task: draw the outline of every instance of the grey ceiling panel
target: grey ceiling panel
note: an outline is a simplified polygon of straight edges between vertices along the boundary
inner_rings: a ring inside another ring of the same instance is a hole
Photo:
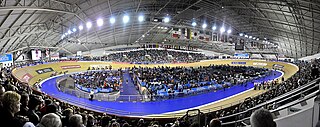
[[[1,52],[11,51],[28,45],[55,46],[68,48],[68,52],[75,53],[79,50],[86,51],[98,48],[114,45],[136,43],[137,40],[143,41],[152,41],[159,42],[169,36],[168,30],[160,31],[157,28],[160,24],[147,22],[141,24],[135,21],[139,14],[142,13],[150,20],[154,18],[163,18],[168,14],[171,19],[169,27],[180,25],[189,26],[193,19],[199,23],[207,22],[218,26],[224,24],[228,27],[232,27],[234,35],[243,32],[261,38],[267,37],[271,42],[279,44],[279,53],[291,57],[300,57],[320,53],[320,4],[316,1],[245,1],[223,0],[119,0],[61,0],[57,1],[39,0],[15,1],[7,0],[6,5],[2,5],[0,12],[0,46],[2,46]],[[94,27],[88,31],[84,30],[72,36],[69,40],[80,40],[84,46],[77,44],[65,42],[65,40],[61,40],[61,36],[70,29],[77,27],[81,24],[85,27],[86,21],[92,21]],[[127,13],[130,17],[130,21],[127,25],[123,25],[121,17]],[[96,27],[96,22],[97,18],[103,18],[105,24],[101,27]],[[115,16],[117,19],[117,23],[112,25],[109,22],[110,16]],[[25,29],[29,25],[44,24],[45,28],[30,27],[29,29]],[[148,33],[153,34],[141,40],[141,36]],[[97,44],[84,44],[90,42],[97,42]],[[233,52],[221,50],[221,52]],[[165,23],[160,25],[165,27]],[[232,50],[228,48],[224,50]]]

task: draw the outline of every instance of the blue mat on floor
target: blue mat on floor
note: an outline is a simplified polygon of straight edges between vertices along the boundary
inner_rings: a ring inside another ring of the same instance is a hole
[[[141,116],[155,114],[159,114],[171,112],[188,109],[203,105],[223,99],[227,98],[236,94],[238,94],[254,87],[252,82],[249,82],[247,87],[241,86],[234,86],[230,88],[226,89],[226,91],[221,90],[214,92],[205,93],[197,95],[161,101],[151,102],[117,102],[97,101],[95,100],[91,101],[87,99],[81,98],[76,97],[76,96],[60,92],[58,90],[55,83],[57,77],[46,80],[43,82],[41,90],[45,93],[53,97],[77,106],[88,109],[101,112],[105,112],[111,114],[123,116]],[[266,77],[257,79],[256,82],[260,82],[274,79],[280,77],[283,73],[274,70],[275,75],[271,75]]]

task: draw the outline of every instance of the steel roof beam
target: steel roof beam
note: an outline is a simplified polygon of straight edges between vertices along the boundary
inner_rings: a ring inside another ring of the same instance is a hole
[[[130,32],[128,40],[128,44],[131,43],[132,43],[131,40],[132,31],[134,22],[131,22]],[[141,1],[143,0],[139,0],[138,6],[137,7],[135,13],[137,13],[140,7]]]
[[[295,33],[291,33],[292,32],[291,31],[280,29],[282,28],[275,28],[277,27],[271,28],[270,26],[266,26],[259,24],[250,24],[252,25],[262,27],[266,29],[276,30],[277,31],[285,33],[290,33],[293,35],[291,36],[299,36],[299,34]],[[314,39],[318,41],[320,41],[320,39],[316,38],[311,37],[313,36],[305,35],[301,35],[302,37],[306,37],[310,39]],[[249,25],[243,27],[245,27],[244,31],[245,30],[251,26]],[[269,31],[260,31],[261,32],[265,33],[263,34],[269,33]],[[259,31],[251,31],[253,32],[251,33],[259,32]],[[257,35],[252,35],[255,36]]]
[[[287,15],[287,14],[291,14],[291,12],[289,11],[281,10],[281,9],[265,8],[259,7],[258,9],[265,11],[274,11],[278,13],[276,14],[281,14],[282,16],[282,13],[286,12],[284,13],[288,13],[284,16],[288,16],[291,17],[291,15]],[[224,8],[234,9],[232,8],[241,9],[257,9],[257,7],[251,7],[245,6],[247,7],[241,6],[227,6]],[[320,22],[320,19],[314,18],[307,15],[296,14],[296,15],[301,16],[307,17],[308,18],[313,19],[319,22]],[[309,10],[304,10],[307,11]],[[319,12],[318,14],[320,14]]]
[[[0,7],[0,11],[6,11],[15,10],[19,10],[24,11],[22,10],[37,11],[44,11],[53,12],[64,13],[69,14],[76,15],[75,13],[63,10],[51,9],[47,8],[35,7],[26,6],[28,7],[13,6],[9,7]]]
[[[249,15],[251,16],[247,15],[242,15],[238,17],[235,17],[235,19],[240,19],[244,17],[247,18],[262,20],[265,21],[263,20],[270,21],[276,23],[283,24],[281,25],[293,26],[298,28],[299,27],[304,27],[309,29],[307,30],[313,30],[313,28],[308,26],[304,26],[297,24],[286,21],[285,21],[274,19],[262,17],[253,16]],[[320,30],[314,30],[319,33],[320,33]],[[319,23],[320,25],[320,22]]]

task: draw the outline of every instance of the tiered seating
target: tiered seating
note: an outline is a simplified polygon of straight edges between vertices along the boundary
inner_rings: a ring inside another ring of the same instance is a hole
[[[239,84],[244,84],[248,81],[252,80],[256,78],[266,76],[271,72],[267,69],[248,67],[244,66],[243,67],[237,66],[213,65],[209,66],[204,66],[196,68],[176,67],[171,68],[167,67],[143,68],[134,68],[131,70],[134,74],[138,83],[142,86],[147,87],[152,94],[160,96],[167,96],[171,94],[174,95],[195,93],[203,91],[217,90]]]
[[[146,64],[161,63],[178,63],[195,62],[206,59],[208,59],[205,55],[200,53],[182,52],[166,50],[148,49],[144,49],[146,50],[140,50],[125,52],[120,52],[107,55],[104,59],[107,61],[125,62],[130,63]]]

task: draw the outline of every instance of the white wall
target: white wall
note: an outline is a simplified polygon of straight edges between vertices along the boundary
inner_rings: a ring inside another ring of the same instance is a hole
[[[211,51],[200,49],[196,50],[199,51],[206,55],[207,56],[218,56],[225,55],[230,56],[228,55],[223,53],[219,53],[217,52]]]
[[[295,105],[290,107],[298,109],[302,109],[300,111],[296,112],[289,111],[287,108],[281,111],[280,112],[280,116],[276,116],[279,118],[275,120],[277,124],[278,127],[313,127],[319,121],[314,119],[316,117],[318,117],[319,113],[319,111],[315,109],[319,108],[319,101],[315,101],[316,99],[316,97],[314,97],[307,100],[307,105],[301,106],[300,102],[299,104],[300,99],[293,101],[285,105],[278,107],[279,108],[286,107],[289,105],[297,103],[299,103]],[[314,95],[317,95],[317,92],[314,92],[306,96],[304,97],[307,98],[308,98]]]
[[[320,58],[320,53],[316,54],[313,55],[300,58],[298,59],[300,60],[311,61],[309,60]]]
[[[82,52],[83,56],[102,56],[106,54],[114,53],[116,51],[105,51],[107,50],[121,48],[135,47],[139,47],[141,45],[135,44],[133,45],[120,45],[108,47],[99,49],[95,49],[90,51]],[[227,55],[225,54],[211,51],[199,49],[197,51],[202,53],[206,55],[207,56],[216,56]]]
[[[93,50],[85,52],[82,53],[82,56],[103,56],[105,52],[105,49],[97,49]]]
[[[27,56],[27,54],[23,53],[25,54],[20,55],[16,60],[17,61],[22,61],[29,60]]]
[[[277,127],[312,127],[313,112],[313,108],[308,108],[293,114],[289,115],[288,116],[277,119],[274,121],[277,123]]]
[[[121,48],[134,47],[139,47],[139,45],[137,44],[133,44],[135,45],[120,45],[108,47],[104,48],[96,49],[90,51],[82,52],[82,55],[85,56],[102,56],[106,54],[104,53],[113,52],[115,51],[110,51],[106,52],[106,50]]]

